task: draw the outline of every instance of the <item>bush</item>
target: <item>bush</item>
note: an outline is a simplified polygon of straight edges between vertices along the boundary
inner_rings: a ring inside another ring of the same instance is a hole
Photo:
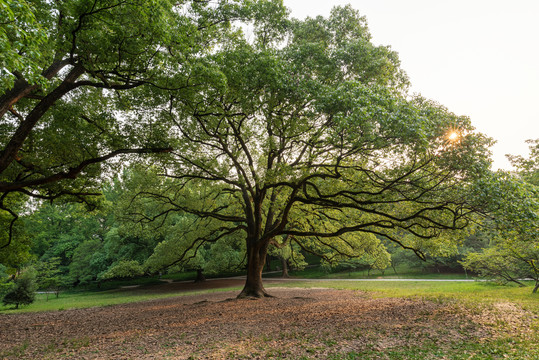
[[[28,305],[34,302],[35,298],[36,284],[35,278],[36,278],[35,270],[31,269],[26,269],[19,277],[15,279],[14,287],[8,292],[7,292],[2,301],[4,305],[15,305],[16,310],[20,305]]]

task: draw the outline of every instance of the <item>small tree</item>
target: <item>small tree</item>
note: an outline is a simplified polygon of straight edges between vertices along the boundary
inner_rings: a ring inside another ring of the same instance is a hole
[[[57,267],[60,265],[61,259],[57,257],[49,259],[48,261],[39,262],[37,265],[37,284],[38,288],[48,291],[46,293],[47,302],[49,295],[49,291],[53,291],[57,298],[59,297],[59,293],[62,286],[61,270]]]
[[[296,269],[300,270],[304,269],[307,265],[304,255],[300,251],[298,246],[287,241],[286,241],[281,244],[274,242],[269,250],[269,254],[278,258],[281,262],[282,278],[289,278],[288,270],[290,265],[291,266]]]
[[[15,305],[15,308],[18,309],[19,305],[28,305],[34,302],[35,298],[36,284],[36,271],[32,268],[28,268],[17,278],[15,280],[15,285],[12,290],[7,293],[4,297],[2,301],[4,305]]]

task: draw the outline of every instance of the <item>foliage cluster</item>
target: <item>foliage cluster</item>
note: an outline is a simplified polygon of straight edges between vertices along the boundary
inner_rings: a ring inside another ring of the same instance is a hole
[[[509,156],[517,170],[517,174],[498,173],[483,189],[480,195],[489,197],[488,201],[492,205],[491,218],[486,221],[484,225],[483,235],[490,240],[483,251],[470,253],[462,263],[465,267],[486,277],[493,278],[503,282],[513,282],[523,286],[522,279],[531,279],[535,280],[534,294],[539,288],[539,160],[538,141],[530,141],[531,156],[527,159],[521,156]]]

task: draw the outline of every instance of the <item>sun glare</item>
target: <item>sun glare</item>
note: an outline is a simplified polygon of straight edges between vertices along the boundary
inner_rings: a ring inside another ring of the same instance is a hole
[[[459,138],[459,133],[456,131],[453,130],[448,133],[447,137],[449,141],[457,141]]]

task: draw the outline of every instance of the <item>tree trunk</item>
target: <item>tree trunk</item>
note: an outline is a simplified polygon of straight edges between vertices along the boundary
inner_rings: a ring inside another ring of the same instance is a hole
[[[282,266],[282,277],[285,278],[289,278],[288,269],[288,267],[287,260],[282,257],[280,257]]]
[[[539,281],[536,281],[535,287],[534,288],[532,292],[533,293],[537,293],[537,292],[539,288]]]
[[[197,269],[197,277],[196,275],[195,283],[206,281],[206,279],[203,273],[202,269]]]
[[[267,244],[253,244],[248,241],[247,252],[248,252],[247,265],[247,273],[245,285],[238,298],[256,298],[271,297],[264,289],[262,281],[262,273],[265,263],[267,252]]]

